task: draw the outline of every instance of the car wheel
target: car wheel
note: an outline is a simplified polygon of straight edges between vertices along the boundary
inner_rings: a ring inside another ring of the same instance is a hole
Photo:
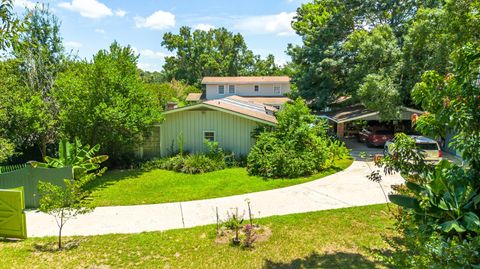
[[[372,145],[367,139],[366,144],[366,145],[368,148],[372,148],[373,147],[373,143]]]

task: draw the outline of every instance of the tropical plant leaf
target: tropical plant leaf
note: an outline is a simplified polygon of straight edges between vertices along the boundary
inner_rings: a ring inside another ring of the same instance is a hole
[[[90,162],[93,163],[94,163],[98,164],[104,162],[109,159],[108,155],[99,155],[101,156],[97,156],[90,159]]]
[[[458,233],[462,233],[466,231],[465,227],[464,227],[456,220],[453,220],[445,222],[439,225],[442,231],[448,233],[453,230],[457,232]]]
[[[425,188],[415,183],[408,181],[406,183],[406,187],[415,193],[418,194],[425,190]]]
[[[420,207],[419,201],[416,199],[415,198],[403,195],[391,194],[392,195],[388,195],[390,201],[395,204],[408,209],[418,210],[422,209]]]
[[[462,223],[469,231],[473,231],[477,233],[479,233],[480,231],[480,221],[479,216],[472,212],[467,212],[462,219]]]

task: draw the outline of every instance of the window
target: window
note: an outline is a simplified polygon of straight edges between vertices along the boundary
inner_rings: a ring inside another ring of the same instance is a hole
[[[234,94],[235,92],[235,85],[229,85],[228,88],[230,94]]]
[[[215,132],[213,131],[204,131],[204,139],[210,141],[210,142],[214,142],[215,140]]]
[[[274,85],[273,90],[274,94],[280,94],[281,92],[281,86],[279,85]]]
[[[259,91],[259,85],[255,85],[254,87],[254,91],[257,92]]]
[[[223,85],[219,85],[218,88],[218,94],[224,94],[225,92],[225,86]]]

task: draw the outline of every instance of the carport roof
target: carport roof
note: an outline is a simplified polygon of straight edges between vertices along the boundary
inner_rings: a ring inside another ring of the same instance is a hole
[[[348,122],[356,120],[361,120],[370,117],[377,116],[380,112],[368,109],[362,105],[354,105],[348,107],[328,112],[318,114],[319,118],[320,117],[326,118],[333,121],[337,123],[341,123]],[[411,114],[415,113],[420,115],[425,113],[422,111],[406,107],[401,108],[404,112],[408,112]]]

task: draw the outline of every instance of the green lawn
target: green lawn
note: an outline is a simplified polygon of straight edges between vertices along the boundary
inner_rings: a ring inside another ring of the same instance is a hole
[[[124,235],[112,235],[66,238],[66,242],[75,247],[61,252],[54,251],[56,238],[29,239],[19,242],[0,241],[0,268],[196,268],[232,268],[236,269],[265,268],[378,268],[383,267],[372,258],[374,252],[383,250],[386,246],[382,239],[383,234],[391,235],[392,222],[385,205],[368,206],[273,217],[257,220],[261,224],[269,226],[273,234],[268,241],[258,243],[253,250],[246,250],[228,245],[215,243],[215,226],[211,225],[187,229]]]
[[[92,186],[94,190],[92,197],[93,203],[97,206],[132,205],[184,201],[212,198],[267,190],[289,186],[306,182],[327,176],[342,170],[351,165],[353,159],[344,159],[336,162],[335,166],[320,173],[309,177],[290,179],[283,179],[267,180],[260,177],[253,176],[249,176],[244,168],[232,168],[203,174],[191,175],[173,172],[159,169],[147,172],[136,170],[113,171],[109,172],[102,177],[96,179]]]

